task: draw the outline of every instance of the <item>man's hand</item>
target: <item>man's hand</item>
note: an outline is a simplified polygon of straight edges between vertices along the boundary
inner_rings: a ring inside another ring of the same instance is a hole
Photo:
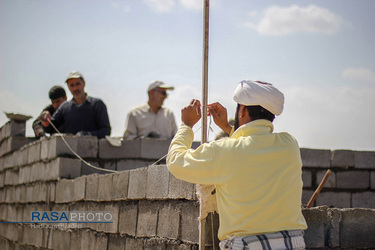
[[[228,134],[230,134],[232,127],[228,122],[227,116],[227,112],[226,108],[221,105],[221,104],[217,102],[208,105],[208,115],[212,115],[213,118],[216,125],[220,127],[222,130]]]
[[[51,115],[49,112],[50,111],[43,111],[40,116],[41,120],[42,120],[42,124],[44,127],[48,127],[50,125]]]
[[[183,124],[184,124],[192,128],[200,119],[201,117],[201,105],[199,100],[193,99],[188,106],[184,107],[181,111],[181,117]]]

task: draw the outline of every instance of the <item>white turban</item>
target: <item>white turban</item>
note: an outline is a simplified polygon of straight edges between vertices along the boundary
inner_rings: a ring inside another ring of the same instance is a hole
[[[279,115],[283,112],[284,99],[284,95],[276,88],[271,84],[262,82],[258,82],[249,80],[241,81],[234,93],[233,98],[237,103],[247,106],[254,106],[259,105],[261,106],[275,115]]]

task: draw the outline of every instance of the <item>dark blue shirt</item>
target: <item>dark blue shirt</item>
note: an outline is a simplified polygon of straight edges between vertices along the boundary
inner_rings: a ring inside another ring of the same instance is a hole
[[[102,100],[88,96],[87,96],[86,100],[81,105],[77,105],[74,99],[64,102],[52,116],[51,120],[56,127],[58,127],[62,124],[65,124],[65,133],[71,134],[75,134],[79,132],[86,134],[88,134],[84,132],[89,132],[91,135],[96,136],[100,139],[105,137],[106,135],[110,135],[111,129],[110,125],[106,106]],[[44,129],[50,133],[53,129],[51,125]]]

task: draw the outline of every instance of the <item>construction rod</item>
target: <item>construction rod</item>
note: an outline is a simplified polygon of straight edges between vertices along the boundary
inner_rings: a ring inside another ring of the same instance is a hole
[[[204,5],[203,12],[204,10],[203,27],[203,59],[202,82],[202,124],[201,129],[202,133],[201,140],[201,144],[208,142],[207,141],[207,121],[208,87],[208,62],[209,40],[209,0],[204,0]],[[202,216],[202,207],[204,203],[200,199],[199,234],[199,250],[205,250],[205,238],[206,218]],[[200,185],[196,188],[202,189]]]

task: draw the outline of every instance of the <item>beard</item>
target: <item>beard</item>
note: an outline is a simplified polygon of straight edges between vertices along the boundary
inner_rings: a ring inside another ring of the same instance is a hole
[[[239,119],[238,115],[239,117],[239,112],[240,104],[238,104],[236,110],[234,124],[234,131],[236,131],[239,127]]]

